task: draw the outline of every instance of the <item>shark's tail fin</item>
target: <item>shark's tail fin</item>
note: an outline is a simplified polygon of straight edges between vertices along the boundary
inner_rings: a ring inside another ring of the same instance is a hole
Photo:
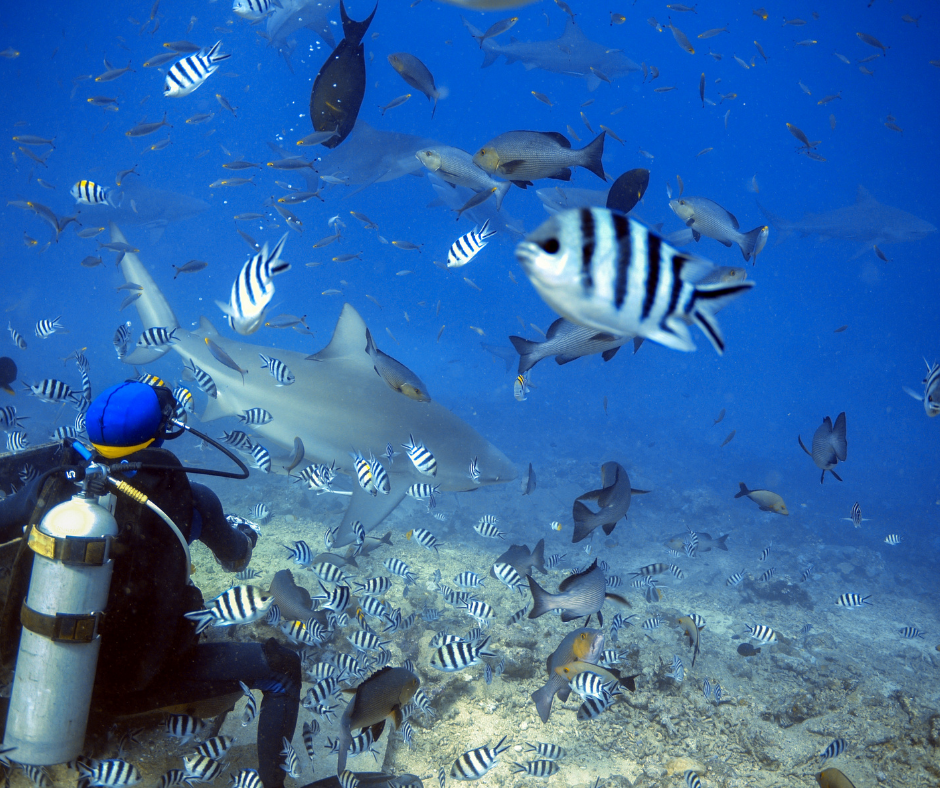
[[[769,227],[766,225],[762,225],[746,233],[740,245],[745,261],[749,261],[753,255],[756,263],[756,256],[761,252],[765,245],[769,234]]]
[[[756,201],[759,208],[769,221],[771,226],[776,233],[777,237],[774,245],[778,245],[793,233],[793,224],[764,208],[760,202]]]

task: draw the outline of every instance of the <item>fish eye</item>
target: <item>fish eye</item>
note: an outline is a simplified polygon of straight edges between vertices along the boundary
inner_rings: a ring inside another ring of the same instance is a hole
[[[557,238],[552,237],[543,241],[538,244],[543,251],[551,255],[556,254],[560,249],[560,244]]]

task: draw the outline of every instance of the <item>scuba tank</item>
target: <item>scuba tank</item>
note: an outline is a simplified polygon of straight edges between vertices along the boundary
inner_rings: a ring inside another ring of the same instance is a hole
[[[104,480],[89,467],[81,492],[47,512],[38,526],[31,525],[27,542],[34,555],[28,595],[21,610],[22,630],[3,746],[15,748],[12,758],[21,764],[50,765],[72,760],[82,752],[101,639],[97,632],[100,616],[107,602],[113,566],[109,557],[110,541],[119,531],[113,515],[99,503],[97,493],[90,491]]]

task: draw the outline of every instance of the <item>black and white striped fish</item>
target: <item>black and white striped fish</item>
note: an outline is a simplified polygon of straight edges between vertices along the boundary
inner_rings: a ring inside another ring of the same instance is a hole
[[[511,564],[505,563],[495,563],[492,568],[495,575],[499,580],[509,588],[517,590],[521,592],[528,589],[526,582],[515,568]]]
[[[203,720],[192,715],[178,714],[169,714],[166,719],[164,726],[168,735],[172,737],[180,740],[180,744],[184,744],[192,739],[201,735],[207,727],[207,723]]]
[[[283,545],[288,551],[292,560],[301,566],[305,567],[310,565],[313,559],[314,555],[312,550],[308,544],[302,540],[294,541],[294,547]]]
[[[196,633],[200,633],[210,626],[227,626],[248,623],[262,619],[273,602],[274,597],[264,593],[256,587],[240,585],[232,587],[216,597],[206,609],[184,614],[186,618],[197,622]]]
[[[51,435],[52,440],[74,439],[78,437],[78,433],[75,427],[71,425],[64,426],[61,426],[55,429]]]
[[[229,303],[216,302],[229,318],[229,324],[238,334],[249,335],[255,332],[263,323],[266,309],[275,292],[273,277],[290,269],[290,264],[279,259],[288,235],[285,233],[269,253],[267,244],[245,263],[233,285]]]
[[[925,632],[913,626],[907,626],[900,629],[899,632],[900,636],[905,639],[914,639],[918,638],[925,639]]]
[[[196,365],[191,358],[189,364],[184,366],[191,374],[193,379],[202,391],[212,398],[217,398],[218,392],[215,382],[210,375]]]
[[[109,190],[92,181],[84,180],[79,180],[72,187],[69,194],[75,199],[77,204],[90,205],[99,205],[107,203],[115,207],[113,201],[110,199]]]
[[[564,754],[564,749],[556,744],[539,742],[534,745],[530,743],[526,742],[527,748],[525,752],[536,752],[539,758],[552,761],[560,759]]]
[[[217,735],[204,741],[196,748],[195,752],[201,755],[204,755],[218,761],[224,760],[225,757],[235,741],[233,737],[225,735]]]
[[[50,403],[60,403],[68,401],[77,404],[80,398],[73,391],[69,385],[61,381],[54,379],[45,379],[33,385],[23,384],[31,393],[43,402]]]
[[[712,689],[711,685],[707,677],[703,681],[702,691],[706,700],[710,699],[711,695]]]
[[[251,455],[253,462],[253,466],[265,473],[270,473],[272,465],[271,455],[266,448],[259,444],[255,444],[251,450]]]
[[[262,363],[262,369],[267,369],[271,375],[277,382],[278,387],[292,385],[295,381],[295,376],[285,363],[275,358],[267,356],[259,353]]]
[[[113,339],[113,343],[116,352],[119,359],[122,359],[127,353],[132,336],[131,329],[132,325],[131,321],[127,321],[116,329]]]
[[[414,483],[406,491],[408,495],[419,500],[433,500],[434,496],[439,493],[439,486],[425,483]]]
[[[320,726],[318,721],[314,720],[312,722],[304,721],[302,731],[302,736],[306,752],[310,761],[314,761],[315,757],[315,738],[319,732]]]
[[[863,596],[855,593],[843,593],[837,600],[836,604],[848,608],[858,608],[864,605],[872,606],[872,603],[868,601],[871,597],[871,595],[867,595]]]
[[[702,788],[702,783],[698,774],[692,770],[687,770],[684,774],[684,780],[687,788]]]
[[[249,725],[256,717],[258,708],[256,699],[248,686],[244,682],[239,681],[240,686],[246,697],[246,703],[242,715],[242,727]]]
[[[643,337],[678,350],[690,351],[695,349],[688,327],[691,323],[699,326],[720,355],[726,345],[714,315],[725,305],[754,285],[750,280],[698,283],[715,269],[709,262],[678,251],[637,220],[603,208],[584,208],[560,212],[547,221],[516,247],[516,257],[541,297],[561,316],[578,324],[614,335]]]
[[[27,343],[19,332],[12,327],[11,321],[8,321],[8,331],[10,334],[13,344],[20,349],[25,350],[27,347]]]
[[[213,759],[196,753],[183,757],[184,769],[192,782],[213,782],[222,772],[222,765]]]
[[[420,442],[416,442],[413,435],[409,434],[409,442],[406,444],[401,444],[404,449],[416,468],[421,474],[432,477],[436,475],[437,469],[437,461],[424,444]]]
[[[173,396],[178,405],[178,409],[184,413],[194,413],[194,400],[192,392],[186,386],[178,385],[173,390]]]
[[[763,643],[772,643],[777,641],[777,633],[771,628],[764,625],[744,625],[751,638],[755,639]]]
[[[373,477],[373,481],[377,490],[383,494],[388,495],[391,490],[390,480],[387,472],[382,464],[375,458],[374,454],[370,452],[369,463]]]
[[[892,546],[896,546],[901,543],[902,538],[897,534],[889,534],[884,540],[888,545]]]
[[[383,594],[390,590],[391,586],[391,581],[385,577],[372,577],[366,583],[355,583],[357,592],[371,595],[376,594]]]
[[[936,363],[932,366],[925,360],[928,370],[927,376],[922,382],[924,386],[924,391],[922,395],[905,386],[903,390],[913,398],[923,402],[925,411],[929,417],[934,417],[940,414],[940,363]]]
[[[673,679],[680,684],[684,681],[684,665],[682,659],[677,655],[675,655],[671,666],[671,672],[664,674],[668,677]]]
[[[411,540],[413,535],[415,542],[428,549],[433,549],[439,556],[439,551],[438,547],[440,543],[437,539],[431,532],[424,529],[417,528],[409,530],[406,534],[406,539]]]
[[[763,561],[767,559],[771,551],[771,547],[769,546],[762,551],[758,559],[759,561]]]
[[[218,64],[231,56],[220,52],[222,43],[220,39],[208,50],[202,50],[185,57],[173,65],[168,71],[164,87],[164,97],[180,97],[185,96],[197,89],[218,68]]]
[[[91,759],[90,764],[78,759],[77,764],[80,773],[86,786],[101,786],[105,788],[122,788],[136,784],[143,778],[137,767],[120,758],[101,760]]]
[[[489,620],[495,617],[495,610],[488,604],[481,600],[471,599],[465,603],[458,606],[462,609],[466,610],[468,614],[479,621],[486,627]]]
[[[274,418],[272,414],[264,408],[259,407],[255,407],[246,410],[239,414],[238,419],[243,423],[252,426],[261,426],[270,423]]]
[[[241,451],[250,452],[254,445],[249,435],[242,431],[234,430],[230,432],[223,432],[221,440]]]
[[[327,466],[323,464],[312,464],[303,469],[297,477],[293,477],[295,481],[299,480],[305,482],[310,490],[317,490],[317,495],[332,491],[331,485],[335,475],[334,471],[335,463],[331,466]]]
[[[758,582],[766,582],[770,580],[776,573],[776,567],[771,567],[760,575],[758,578]]]
[[[545,777],[553,775],[558,772],[560,766],[552,760],[537,760],[524,763],[514,762],[514,766],[513,773],[523,773],[530,776],[537,777]]]
[[[320,583],[323,594],[311,597],[312,601],[321,601],[324,608],[340,613],[348,606],[351,594],[351,589],[347,586],[337,586],[330,592]]]
[[[660,563],[655,563],[641,567],[636,571],[631,573],[631,576],[635,577],[640,576],[653,576],[668,571],[670,567],[670,564]]]
[[[334,584],[348,585],[350,581],[346,574],[343,571],[341,567],[329,561],[325,561],[311,565],[310,568],[321,580]],[[307,546],[308,556],[306,556],[307,564],[313,557],[312,552]],[[295,546],[306,545],[302,542],[295,542]],[[383,579],[390,583],[387,578]]]
[[[614,700],[613,695],[602,698],[596,698],[592,697],[586,698],[579,708],[576,717],[578,721],[589,721],[595,719],[602,713],[611,706]]]
[[[477,533],[486,538],[496,538],[505,539],[505,534],[495,526],[495,517],[493,521],[488,521],[484,516],[473,528]]]
[[[228,788],[263,788],[263,784],[257,769],[240,769],[236,774],[231,775],[231,781]]]
[[[354,466],[359,484],[362,489],[374,496],[378,495],[378,488],[376,487],[371,465],[365,459],[357,450],[349,453],[354,461]]]
[[[176,788],[180,786],[192,786],[189,777],[183,769],[171,769],[163,774],[156,788]]]
[[[642,627],[644,630],[651,631],[658,629],[664,623],[664,619],[658,614],[656,616],[649,618],[643,622]]]
[[[454,578],[455,583],[465,588],[476,588],[484,586],[484,578],[481,578],[477,573],[470,571],[463,571]]]
[[[744,579],[744,570],[734,573],[728,577],[726,581],[726,585],[730,587],[734,587],[740,584]]]
[[[252,519],[260,524],[265,524],[270,518],[270,511],[265,503],[258,503],[253,506],[250,511],[250,516]]]
[[[479,779],[495,766],[501,753],[508,749],[509,745],[502,746],[506,739],[505,735],[494,747],[482,747],[466,752],[456,759],[451,769],[451,777],[458,780],[467,781]]]
[[[161,326],[155,326],[144,331],[138,339],[136,346],[139,348],[160,348],[165,347],[174,341],[178,341],[174,334],[180,329],[178,327],[171,330]]]
[[[44,319],[39,320],[35,327],[35,335],[41,339],[46,339],[59,332],[66,333],[64,326],[60,323],[61,315],[52,320]]]
[[[232,8],[233,12],[241,17],[254,23],[259,21],[264,17],[275,10],[275,6],[281,7],[280,3],[276,0],[235,0]]]
[[[508,620],[507,625],[511,626],[517,623],[523,619],[527,615],[529,608],[528,604],[525,607],[515,612]]]
[[[836,738],[831,742],[819,756],[822,760],[826,760],[830,758],[836,757],[846,750],[848,744],[846,740],[842,738]]]
[[[857,501],[852,507],[850,516],[853,524],[856,528],[860,527],[862,520],[862,515],[860,505]]]
[[[409,566],[403,561],[397,558],[388,558],[384,563],[385,568],[395,575],[401,577],[406,581],[406,585],[416,583],[416,578]]]
[[[478,466],[478,457],[473,457],[470,463],[469,470],[469,477],[475,484],[479,484],[481,480],[481,475]]]
[[[448,252],[447,261],[447,266],[453,268],[461,267],[469,262],[487,245],[488,239],[495,235],[497,231],[489,229],[489,220],[486,220],[481,228],[472,230],[459,238],[452,244]]]

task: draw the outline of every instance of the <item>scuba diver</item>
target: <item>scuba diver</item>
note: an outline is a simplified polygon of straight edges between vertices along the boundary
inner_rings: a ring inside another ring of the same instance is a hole
[[[230,525],[216,495],[205,486],[188,481],[190,473],[247,479],[247,468],[236,456],[212,439],[184,425],[176,416],[177,405],[169,388],[128,381],[105,390],[86,410],[86,428],[94,453],[78,441],[66,441],[63,466],[45,470],[16,493],[0,501],[0,544],[20,539],[0,623],[0,660],[6,680],[12,671],[55,670],[52,658],[40,660],[20,645],[20,635],[46,634],[41,615],[31,611],[37,568],[48,564],[36,533],[58,509],[79,504],[100,513],[116,527],[108,542],[110,561],[110,586],[105,585],[106,603],[96,625],[100,639],[86,728],[81,728],[72,747],[80,750],[83,738],[101,735],[118,718],[241,695],[240,682],[263,693],[258,726],[258,771],[265,788],[281,788],[287,773],[280,767],[283,737],[291,741],[297,721],[301,686],[301,667],[298,655],[271,638],[264,642],[199,642],[196,622],[184,616],[205,608],[200,590],[190,582],[189,542],[202,540],[226,572],[238,572],[247,567],[258,535],[248,524]],[[167,439],[176,437],[188,430],[214,445],[240,466],[241,473],[184,468],[175,455],[160,445]],[[31,710],[18,707],[15,672],[12,697],[0,701],[10,705],[9,716],[0,704],[0,731],[10,739]],[[53,675],[58,682],[91,685],[91,677],[67,664]],[[116,490],[112,519],[99,503],[110,490]],[[42,755],[44,730],[35,734],[36,754]],[[56,747],[52,744],[44,757],[55,758]],[[47,765],[74,758],[77,752],[60,760],[46,760]],[[6,756],[19,762],[15,750]]]

